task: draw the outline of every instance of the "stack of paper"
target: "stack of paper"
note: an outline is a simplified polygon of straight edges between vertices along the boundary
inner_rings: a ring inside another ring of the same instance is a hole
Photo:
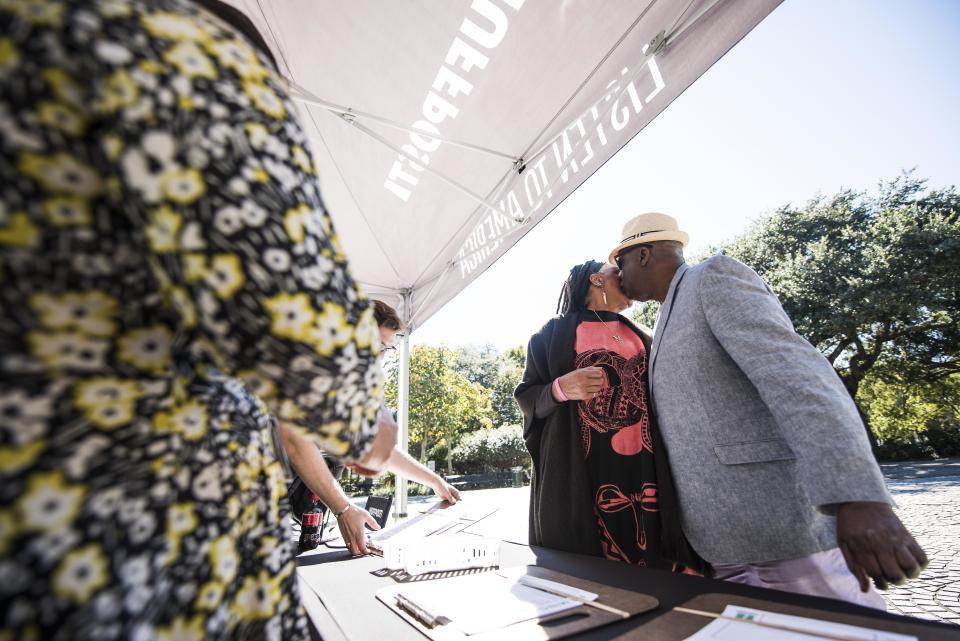
[[[501,540],[477,537],[470,535],[445,537],[431,537],[399,544],[387,545],[384,554],[386,569],[403,569],[408,575],[418,575],[433,572],[442,572],[454,570],[499,567],[500,561],[500,552]]]
[[[500,540],[461,534],[463,530],[497,510],[487,510],[479,514],[473,514],[466,510],[449,508],[445,510],[433,509],[394,526],[368,534],[368,547],[383,556],[386,568],[390,570],[403,570],[412,575],[434,572],[499,566]]]

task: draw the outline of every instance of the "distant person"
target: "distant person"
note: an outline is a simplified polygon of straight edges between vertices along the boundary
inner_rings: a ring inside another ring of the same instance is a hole
[[[611,559],[647,567],[699,574],[707,569],[683,538],[668,461],[648,403],[647,370],[650,336],[618,313],[632,305],[619,286],[617,267],[590,260],[571,269],[558,301],[558,316],[548,321],[529,341],[523,380],[513,393],[524,415],[524,439],[533,461],[530,513],[530,544]]]
[[[278,420],[344,461],[379,471],[396,442],[395,424],[377,419],[383,396],[372,306],[354,283],[320,195],[320,181],[287,90],[260,35],[242,14],[221,2],[177,0],[0,2],[0,639],[309,639],[284,508],[285,473],[277,429]]]
[[[375,530],[381,528],[369,512],[352,504],[339,483],[339,471],[329,469],[324,457],[312,442],[291,432],[286,434],[284,443],[294,470],[299,476],[294,482],[291,496],[295,511],[307,503],[302,499],[311,492],[319,497],[320,501],[329,508],[336,519],[344,542],[354,555],[367,554],[365,524]],[[396,446],[390,454],[386,464],[387,470],[431,488],[443,500],[453,504],[461,499],[459,491],[434,472]],[[394,344],[397,335],[403,328],[402,322],[394,309],[382,301],[374,300],[374,312],[382,353],[395,349]],[[382,410],[389,419],[389,412]]]
[[[882,589],[919,574],[928,559],[895,514],[879,468],[873,457],[857,409],[830,363],[796,332],[777,299],[754,271],[728,256],[714,256],[695,266],[686,265],[682,251],[689,238],[668,215],[649,213],[632,218],[623,228],[622,239],[609,256],[620,267],[623,290],[634,300],[661,302],[650,361],[650,392],[676,481],[684,532],[695,549],[712,565],[717,577],[744,584],[840,599],[883,610],[884,600],[870,588],[868,576]]]

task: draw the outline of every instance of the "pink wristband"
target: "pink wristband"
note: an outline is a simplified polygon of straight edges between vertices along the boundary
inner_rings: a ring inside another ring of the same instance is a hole
[[[559,384],[559,377],[553,381],[553,388],[556,394],[560,399],[565,402],[570,400],[564,393]]]

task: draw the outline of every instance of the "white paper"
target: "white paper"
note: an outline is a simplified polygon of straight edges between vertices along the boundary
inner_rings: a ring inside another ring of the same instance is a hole
[[[589,601],[594,601],[598,599],[599,595],[576,587],[526,574],[528,568],[524,567],[519,567],[499,571],[497,574],[505,578],[518,581],[522,583],[535,588],[540,587],[557,592],[561,593],[566,596]]]
[[[808,618],[786,615],[732,605],[728,605],[723,612],[724,616],[748,619],[770,624],[802,629],[810,632],[808,634],[779,630],[757,625],[726,620],[716,619],[693,635],[684,641],[823,641],[823,637],[816,633],[824,633],[847,637],[861,641],[917,641],[917,637],[878,630]]]
[[[457,534],[477,521],[493,513],[496,509],[474,509],[470,511],[457,505],[444,509],[433,508],[417,516],[375,532],[367,533],[368,541],[378,547],[382,547],[383,543],[395,541],[410,541],[433,536],[449,536]]]
[[[432,537],[400,544],[399,559],[405,572],[412,576],[428,573],[495,567],[499,566],[501,541],[496,539],[482,538],[470,535]],[[385,563],[392,552],[389,548],[394,544],[387,543],[384,550]]]
[[[494,573],[486,573],[412,584],[401,589],[399,593],[433,615],[446,617],[452,622],[447,624],[469,635],[495,630],[523,621],[535,619],[578,607],[580,603],[524,585]]]

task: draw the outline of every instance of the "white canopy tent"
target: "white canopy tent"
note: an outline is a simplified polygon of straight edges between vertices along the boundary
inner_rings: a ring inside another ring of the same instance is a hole
[[[255,22],[274,51],[302,109],[322,178],[323,194],[356,277],[368,294],[398,307],[409,329],[401,344],[399,421],[402,447],[407,445],[409,333],[444,305],[536,225],[781,2],[777,0],[413,0],[400,1],[231,0]],[[397,510],[406,512],[406,484],[398,479]]]

